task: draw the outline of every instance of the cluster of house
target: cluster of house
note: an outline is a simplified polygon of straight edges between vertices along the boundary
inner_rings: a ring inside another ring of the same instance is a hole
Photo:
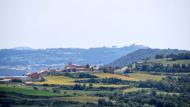
[[[59,74],[67,72],[87,72],[91,71],[89,72],[97,71],[99,70],[99,66],[93,66],[87,65],[83,66],[75,64],[66,64],[64,67],[64,69],[48,69],[37,72],[34,72],[26,74],[26,76],[13,76],[5,77],[1,78],[0,76],[0,83],[9,83],[14,79],[18,79],[25,83],[26,84],[32,84],[32,81],[38,81],[42,80],[44,76],[46,76],[50,74]]]
[[[80,72],[93,71],[98,71],[100,67],[96,65],[95,66],[91,66],[87,64],[88,65],[83,66],[75,64],[73,64],[69,63],[71,64],[66,64],[64,67],[64,72]]]
[[[64,67],[64,69],[51,69],[43,70],[39,72],[29,73],[26,75],[28,76],[34,80],[41,80],[41,78],[48,75],[49,74],[59,74],[67,72],[86,72],[97,71],[99,70],[99,66],[91,66],[87,65],[83,66],[75,64],[66,64]]]
[[[31,78],[27,76],[0,76],[0,83],[5,84],[11,83],[13,80],[18,80],[24,82],[26,82],[26,84],[30,82],[27,81],[31,81]]]

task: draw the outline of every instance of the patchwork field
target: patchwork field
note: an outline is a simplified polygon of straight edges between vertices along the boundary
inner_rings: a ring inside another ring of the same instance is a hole
[[[126,75],[115,74],[107,73],[93,73],[93,75],[97,76],[99,78],[117,78],[122,80],[135,81],[141,81],[150,80],[154,80],[158,81],[165,77],[164,75],[154,75],[147,73],[141,72],[138,72],[134,73],[129,73],[126,77]],[[46,78],[45,76],[45,81],[43,82],[35,82],[34,84],[46,84],[63,85],[76,85],[75,80],[87,79],[89,78],[73,78],[65,76],[47,76]],[[108,84],[96,83],[92,83],[93,87],[114,87],[116,88],[129,86],[126,84]],[[89,87],[89,83],[85,83],[87,87],[88,85]],[[81,84],[82,86],[82,83],[78,83],[76,84]]]
[[[16,104],[25,104],[29,107],[31,103],[37,105],[34,107],[45,107],[53,105],[57,105],[57,107],[60,107],[60,105],[69,105],[66,107],[77,107],[76,105],[81,105],[78,107],[84,107],[82,106],[86,104],[90,104],[91,106],[87,105],[90,107],[94,107],[93,105],[98,105],[102,103],[99,101],[106,102],[107,100],[107,104],[117,104],[121,99],[118,100],[119,97],[124,96],[121,98],[125,99],[127,94],[127,97],[134,98],[134,102],[137,98],[134,97],[141,97],[146,99],[152,97],[152,95],[176,96],[176,97],[180,96],[180,92],[177,92],[176,90],[169,92],[167,90],[159,89],[160,86],[163,86],[167,88],[167,84],[173,84],[169,86],[175,85],[166,79],[170,79],[172,78],[165,78],[167,76],[162,73],[155,74],[154,72],[148,73],[150,72],[137,72],[125,74],[115,74],[99,72],[94,73],[90,72],[90,75],[94,75],[98,77],[89,78],[91,77],[73,77],[69,75],[59,76],[50,76],[44,77],[46,81],[42,82],[35,82],[35,84],[31,86],[24,85],[23,83],[18,83],[4,84],[0,84],[0,93],[6,97],[0,97],[0,101],[9,101],[11,99],[13,103],[20,107],[20,106]],[[156,83],[159,85],[153,86],[147,86],[146,84],[151,82],[145,80],[157,80],[150,83]],[[84,80],[84,82],[78,82],[75,80]],[[43,84],[55,84],[53,85],[41,85]],[[160,79],[163,84],[159,84],[159,83]],[[145,98],[144,95],[151,95]],[[94,81],[96,82],[89,82],[89,80]],[[184,73],[180,76],[183,77]],[[174,88],[168,88],[171,89],[176,89]],[[165,79],[161,80],[163,77]]]
[[[76,85],[75,80],[81,80],[81,78],[78,79],[65,76],[47,76],[46,78],[45,76],[45,81],[43,82],[36,82],[33,84],[47,84],[62,85],[75,85],[75,83]],[[129,85],[112,84],[101,84],[95,83],[97,84],[93,84],[93,87],[114,87],[118,88],[119,87],[124,87]],[[108,74],[109,74],[110,79],[112,76],[112,78],[117,76],[119,78],[125,78],[123,77],[127,78],[127,76],[123,76],[115,74],[112,74],[106,73],[103,75]],[[84,83],[88,86],[90,84],[88,83]],[[82,78],[83,80],[85,79],[89,79],[87,78]],[[76,83],[78,84],[80,83]],[[82,83],[81,84],[82,86]]]

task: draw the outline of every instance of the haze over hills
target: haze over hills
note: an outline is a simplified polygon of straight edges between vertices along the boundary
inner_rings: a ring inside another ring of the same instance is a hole
[[[0,75],[22,75],[27,72],[30,71],[38,71],[42,69],[51,68],[63,68],[65,63],[66,64],[71,62],[73,63],[83,65],[89,64],[92,65],[100,64],[101,65],[107,65],[115,67],[118,66],[118,67],[122,67],[130,63],[141,60],[148,57],[153,57],[157,54],[163,54],[188,52],[184,50],[170,49],[152,49],[146,46],[140,45],[132,45],[123,47],[101,47],[85,49],[79,48],[58,48],[38,49],[34,49],[27,47],[20,47],[8,49],[1,49],[0,52]]]
[[[175,54],[187,52],[190,52],[190,51],[185,50],[169,49],[152,49],[148,48],[150,49],[140,49],[131,53],[128,54],[116,60],[109,64],[108,64],[109,66],[118,67],[124,67],[125,65],[133,63],[137,61],[140,61],[146,58],[152,58],[159,54],[167,55],[168,54]]]
[[[139,49],[143,49],[148,48],[148,47],[140,45],[134,45],[133,43],[133,45],[122,47],[116,48],[118,47],[110,47],[112,48],[106,47],[102,47],[85,49],[79,48],[59,48],[39,49],[34,49],[26,47],[21,47],[9,49],[1,49],[0,52],[0,64],[3,65],[20,65],[39,64],[55,64],[66,63],[70,62],[78,64],[107,64],[127,54],[137,50]]]

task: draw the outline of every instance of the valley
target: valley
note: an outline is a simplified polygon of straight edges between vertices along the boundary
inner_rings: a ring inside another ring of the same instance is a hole
[[[188,107],[190,103],[187,99],[190,98],[190,84],[189,86],[190,78],[190,62],[189,53],[171,54],[170,53],[165,55],[158,53],[157,55],[131,63],[127,64],[123,68],[117,67],[115,68],[111,66],[96,66],[87,64],[85,66],[73,64],[69,64],[65,65],[63,69],[54,69],[50,68],[38,72],[34,72],[27,75],[25,79],[20,80],[19,78],[5,78],[0,80],[0,106],[20,107],[24,106],[31,107],[63,107],[130,107],[165,107],[165,103],[169,107]]]

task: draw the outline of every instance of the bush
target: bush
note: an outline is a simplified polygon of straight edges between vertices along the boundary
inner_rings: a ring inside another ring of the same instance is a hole
[[[11,80],[13,81],[12,82],[18,83],[22,83],[22,80],[20,79],[15,78]]]

